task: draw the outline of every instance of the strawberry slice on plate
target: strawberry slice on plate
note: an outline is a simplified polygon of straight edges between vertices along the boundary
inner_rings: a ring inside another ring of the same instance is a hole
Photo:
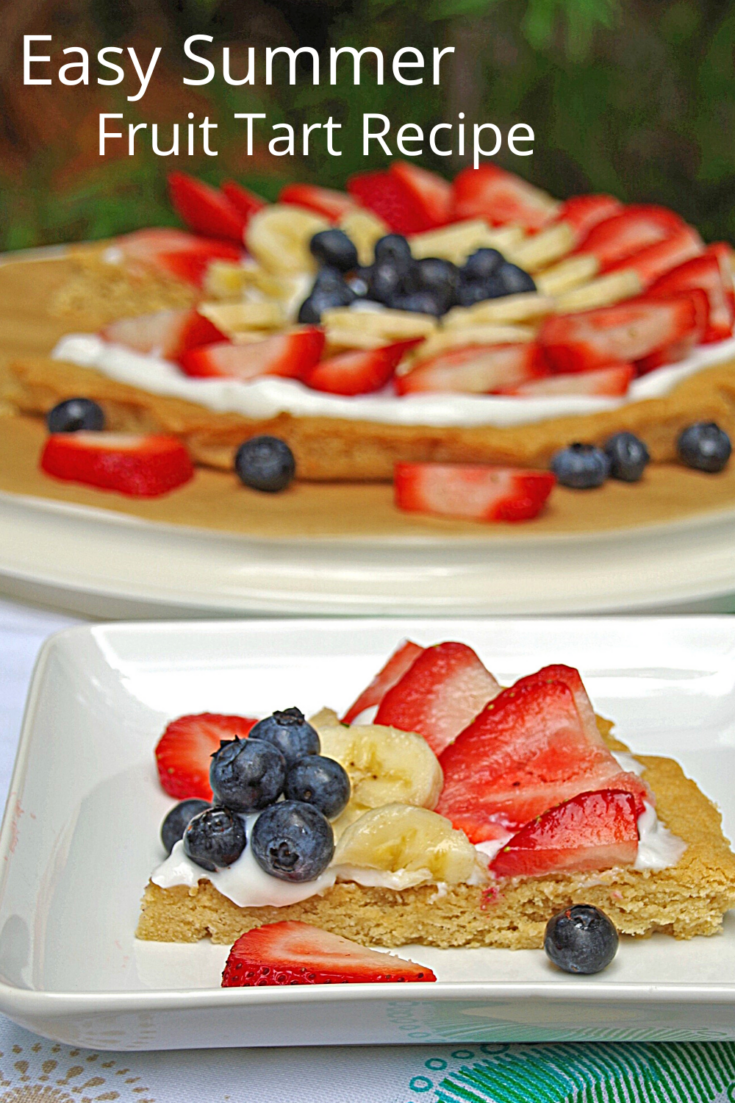
[[[639,204],[626,207],[619,213],[596,224],[578,246],[577,252],[595,256],[600,271],[606,271],[619,261],[671,236],[686,225],[679,215],[663,207]]]
[[[278,203],[293,205],[305,208],[323,216],[333,222],[337,222],[347,214],[355,209],[355,201],[347,193],[310,184],[293,183],[285,186],[281,191],[278,198]]]
[[[538,671],[523,677],[516,682],[514,688],[519,688],[530,685],[541,686],[558,681],[567,686],[572,694],[579,718],[586,737],[590,744],[605,747],[606,745],[600,733],[594,709],[578,670],[565,664],[554,664],[543,667]]]
[[[504,394],[531,398],[558,395],[571,395],[605,397],[618,397],[626,394],[636,374],[634,365],[625,363],[581,373],[559,374],[522,384],[516,388],[503,391]]]
[[[170,172],[168,179],[169,195],[172,205],[181,218],[192,231],[210,238],[220,238],[242,244],[244,231],[247,220],[240,211],[222,191],[190,175],[180,171]]]
[[[397,366],[409,350],[422,342],[423,338],[394,343],[374,349],[348,351],[317,363],[304,379],[305,384],[316,390],[346,396],[370,393],[381,389],[393,376]]]
[[[521,876],[537,876],[552,872],[598,870],[632,864],[636,858],[639,840],[636,801],[630,793],[612,789],[581,793],[560,805],[549,810],[523,827],[500,851],[489,867],[498,877]]]
[[[483,394],[503,391],[549,374],[538,344],[534,342],[525,343],[473,346],[452,349],[420,362],[410,371],[396,377],[396,390],[400,396],[428,392]]]
[[[613,788],[633,793],[638,811],[643,811],[643,800],[652,800],[644,783],[635,774],[624,772],[597,733],[593,738],[577,704],[574,691],[566,681],[531,677],[499,694],[440,756],[445,783],[436,811],[450,819],[455,827],[464,830],[473,843],[498,837],[499,831],[522,826],[542,813],[582,792]]]
[[[404,161],[396,161],[391,164],[389,172],[401,182],[425,220],[433,227],[443,226],[450,221],[452,213],[453,197],[452,185],[437,174]]]
[[[518,176],[495,165],[483,165],[476,169],[469,167],[461,171],[453,181],[454,218],[459,220],[482,218],[494,225],[516,224],[528,231],[537,231],[555,218],[560,205],[550,196]]]
[[[432,224],[423,211],[418,208],[411,193],[400,178],[389,171],[358,174],[350,178],[347,185],[348,191],[355,201],[375,214],[384,221],[393,232],[409,235],[432,229]]]
[[[180,357],[179,364],[186,375],[198,378],[234,378],[244,381],[267,375],[302,379],[318,361],[325,343],[324,331],[316,327],[303,327],[258,341],[241,345],[223,342],[188,350]]]
[[[203,238],[179,230],[160,228],[139,230],[117,239],[113,247],[121,259],[136,267],[155,270],[167,276],[171,276],[200,287],[211,263],[217,259],[237,263],[243,258],[243,248],[228,241]]]
[[[383,695],[374,723],[422,734],[437,756],[468,725],[487,703],[499,693],[501,687],[483,664],[473,649],[462,643],[449,641],[424,649],[416,658],[404,675]]]
[[[224,181],[221,186],[222,193],[236,210],[244,221],[245,225],[255,213],[267,205],[266,200],[237,182],[233,181]]]
[[[638,299],[625,301],[615,305],[569,315],[560,315],[549,318],[542,324],[538,340],[548,362],[556,372],[583,372],[621,362],[637,361],[660,349],[697,334],[701,323],[701,313],[693,299],[685,294],[667,299]]]
[[[614,272],[622,269],[633,270],[638,277],[643,290],[666,272],[703,252],[703,245],[697,232],[690,227],[685,225],[664,240],[648,246],[610,266],[607,271]]]
[[[494,467],[483,465],[427,463],[398,463],[394,470],[394,493],[397,507],[406,511],[467,520],[517,522],[529,520],[537,516],[546,502],[555,484],[555,476],[549,472],[535,470]]]
[[[246,737],[258,720],[232,715],[202,713],[179,717],[168,724],[155,749],[155,756],[160,783],[167,794],[180,800],[191,798],[212,800],[212,793],[209,778],[211,756],[220,749],[221,742]]]
[[[666,298],[683,291],[699,289],[705,292],[708,302],[707,326],[702,338],[702,343],[712,343],[732,336],[735,319],[735,302],[723,276],[721,260],[717,252],[717,246],[709,246],[704,253],[686,261],[662,275],[648,288],[647,297]],[[732,286],[732,277],[728,277],[730,286]]]
[[[562,203],[558,211],[556,222],[564,222],[572,229],[575,243],[581,242],[597,224],[621,212],[624,207],[620,201],[611,196],[603,194],[588,194],[571,197]]]
[[[77,431],[79,432],[53,434],[48,438],[41,456],[40,466],[48,474],[61,480],[77,482],[103,489],[116,491],[131,497],[153,497],[161,495],[189,481],[194,473],[192,462],[185,447],[177,438],[158,435],[139,436],[107,432]]]
[[[371,682],[353,703],[342,718],[342,723],[351,724],[364,711],[380,704],[387,691],[397,683],[409,669],[424,649],[410,640],[405,640],[393,653],[385,664]]]
[[[107,325],[99,333],[104,340],[118,344],[145,355],[155,354],[168,359],[175,360],[189,349],[226,340],[226,336],[210,321],[194,309],[170,309],[139,316],[119,319]]]
[[[416,982],[436,981],[436,975],[428,968],[387,953],[368,949],[355,942],[300,921],[279,921],[248,931],[235,942],[229,954],[222,978],[222,987],[315,984]]]

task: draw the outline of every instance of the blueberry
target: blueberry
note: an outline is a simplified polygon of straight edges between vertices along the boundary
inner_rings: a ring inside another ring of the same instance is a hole
[[[680,459],[688,466],[709,473],[719,473],[727,464],[732,451],[731,441],[726,432],[713,422],[697,422],[685,429],[679,437],[677,446]]]
[[[444,303],[439,301],[437,297],[433,292],[425,291],[418,291],[394,299],[392,305],[395,309],[432,315],[438,317],[445,313]]]
[[[401,234],[388,234],[378,240],[374,247],[374,259],[377,264],[388,260],[404,271],[410,266],[412,259],[411,249],[408,240]]]
[[[297,760],[288,770],[284,792],[288,800],[304,802],[314,805],[328,818],[333,818],[343,810],[350,798],[351,789],[349,777],[340,763],[331,758],[315,754]]]
[[[302,302],[298,314],[298,321],[302,324],[320,324],[322,314],[328,310],[349,305],[355,299],[355,294],[340,277],[340,283],[335,283],[331,286],[318,285],[318,278],[308,297]]]
[[[389,306],[398,297],[403,293],[405,272],[389,260],[378,262],[372,267],[369,284],[369,293],[370,297]]]
[[[102,431],[105,426],[105,417],[102,409],[97,403],[89,399],[81,397],[74,397],[61,402],[52,408],[48,413],[46,419],[49,433],[66,433],[80,430],[95,431]]]
[[[438,258],[428,257],[418,261],[409,269],[406,279],[406,290],[410,293],[422,291],[430,292],[444,308],[443,313],[456,302],[456,295],[459,282],[459,273],[457,267],[450,261]]]
[[[245,485],[254,489],[266,492],[277,492],[286,488],[295,476],[295,459],[289,446],[279,438],[264,435],[251,438],[240,446],[235,457],[235,471]]]
[[[645,468],[651,459],[645,444],[633,434],[629,432],[622,431],[615,434],[605,443],[604,450],[610,462],[610,477],[628,482],[637,482],[642,478]]]
[[[288,768],[303,756],[319,754],[321,747],[320,740],[317,732],[306,720],[302,712],[298,708],[292,707],[285,710],[275,712],[270,716],[262,720],[251,729],[250,738],[266,741],[275,745],[284,757]]]
[[[497,298],[508,294],[502,282],[496,277],[488,277],[484,280],[470,281],[461,276],[457,292],[457,302],[460,306],[469,307],[478,302]]]
[[[610,475],[610,460],[602,450],[592,445],[577,442],[557,452],[552,458],[550,467],[561,485],[577,489],[595,488],[601,486]]]
[[[512,294],[535,291],[537,286],[531,276],[521,268],[506,261],[495,271],[494,276],[503,285],[505,294]]]
[[[461,269],[462,276],[468,281],[483,281],[495,274],[498,269],[504,262],[504,257],[498,250],[490,248],[480,248],[469,257]]]
[[[367,297],[370,287],[370,283],[372,275],[372,266],[370,267],[358,267],[349,275],[344,279],[347,285],[355,297],[359,299]]]
[[[247,813],[258,811],[277,800],[283,791],[286,774],[286,762],[283,755],[273,743],[250,737],[244,740],[237,738],[231,741],[223,741],[219,749],[212,757],[209,775],[215,801],[236,812]]]
[[[297,882],[314,880],[324,871],[331,861],[334,851],[334,839],[331,825],[322,812],[312,804],[289,800],[273,804],[260,815],[254,824],[251,836],[252,853],[258,863],[265,872],[282,880]]]
[[[591,974],[599,972],[606,968],[614,958],[618,947],[618,934],[614,925],[602,911],[591,905],[576,905],[553,916],[546,926],[544,948],[551,961],[565,972],[580,974]]]
[[[315,292],[338,292],[341,297],[345,298],[345,288],[349,292],[343,273],[335,267],[331,266],[326,266],[319,269],[312,286],[311,295]]]
[[[229,809],[221,807],[211,807],[192,818],[183,835],[185,853],[196,864],[211,872],[228,866],[237,860],[245,848],[247,840],[244,825],[239,816]]]
[[[358,265],[357,249],[346,233],[339,229],[331,229],[315,233],[310,242],[310,250],[312,254],[321,264],[333,266],[343,272],[349,271]]]
[[[191,798],[183,801],[176,805],[166,816],[161,826],[160,837],[166,852],[170,854],[176,842],[182,839],[186,828],[192,818],[210,807],[209,801]]]

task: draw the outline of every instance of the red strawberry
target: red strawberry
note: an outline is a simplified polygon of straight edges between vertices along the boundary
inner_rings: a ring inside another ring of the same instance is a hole
[[[613,789],[603,789],[597,791],[581,793],[562,804],[549,810],[523,827],[499,852],[489,868],[498,876],[537,876],[552,872],[598,870],[632,864],[635,860],[639,841],[636,802],[630,793]]]
[[[285,186],[281,191],[278,199],[279,203],[300,206],[320,214],[335,223],[355,208],[355,201],[343,192],[314,185],[294,183]]]
[[[393,232],[409,235],[431,229],[432,225],[423,212],[417,208],[412,195],[399,177],[387,171],[357,174],[348,180],[347,189],[351,196],[360,204],[374,213],[385,222]]]
[[[401,679],[424,649],[411,641],[407,640],[397,648],[366,689],[361,693],[342,718],[343,723],[350,724],[363,712],[368,709],[380,704],[386,692],[390,689]]]
[[[690,227],[685,225],[664,240],[648,246],[610,266],[607,271],[612,272],[623,269],[633,269],[639,278],[642,288],[646,288],[660,276],[703,251],[703,246],[699,235]]]
[[[225,335],[209,320],[194,309],[170,309],[130,318],[123,318],[109,324],[101,330],[100,335],[104,340],[119,344],[142,354],[154,354],[174,360],[189,349],[227,339]]]
[[[584,239],[594,226],[617,213],[621,212],[623,208],[621,202],[611,196],[600,194],[589,194],[571,197],[561,204],[555,221],[564,222],[572,228],[577,244]]]
[[[684,292],[673,294],[666,301],[671,302],[681,298],[687,301],[694,312],[694,321],[691,329],[680,337],[663,345],[636,361],[636,368],[639,375],[645,374],[661,366],[685,359],[701,341],[706,331],[709,312],[709,302],[706,294],[701,288],[692,288]]]
[[[421,734],[436,754],[440,753],[500,691],[500,686],[471,648],[459,642],[446,642],[424,649],[407,671],[384,695],[374,722]]]
[[[274,335],[263,340],[245,344],[218,343],[190,350],[180,357],[180,366],[187,375],[194,377],[228,377],[247,381],[263,375],[273,375],[302,379],[319,359],[324,346],[325,338],[323,330],[316,327],[304,327],[292,331]]]
[[[231,242],[206,239],[178,230],[154,228],[135,232],[117,239],[114,246],[122,259],[134,267],[156,270],[161,273],[190,283],[197,287],[201,286],[210,264],[215,260],[223,260],[235,263],[241,260],[244,250]]]
[[[82,483],[134,497],[152,497],[161,495],[189,481],[194,473],[191,460],[185,446],[177,438],[157,435],[140,436],[102,432],[80,431],[50,435],[43,450],[40,463],[45,472],[59,479]]]
[[[516,388],[501,393],[525,397],[540,397],[550,395],[606,396],[613,397],[625,395],[637,371],[633,365],[622,363],[582,373],[560,374],[522,384]]]
[[[503,391],[549,374],[536,342],[511,344],[472,346],[452,349],[420,362],[410,372],[396,377],[396,391],[401,395],[425,392],[452,392],[482,394]]]
[[[580,721],[586,737],[590,744],[606,747],[598,727],[595,712],[578,670],[564,664],[551,664],[530,675],[524,676],[514,684],[515,689],[530,685],[543,686],[553,682],[561,682],[571,691]]]
[[[636,253],[647,246],[663,240],[682,228],[685,224],[679,216],[665,208],[649,205],[630,205],[617,214],[606,219],[594,226],[578,247],[577,251],[595,256],[601,271],[605,271],[617,262]]]
[[[225,181],[221,186],[221,191],[231,204],[237,211],[244,221],[246,226],[252,215],[268,204],[264,199],[237,182],[231,181]]]
[[[210,758],[220,747],[220,742],[246,737],[257,721],[239,716],[202,713],[183,716],[169,723],[155,748],[155,756],[160,782],[166,793],[180,800],[190,798],[212,800],[212,792],[209,781]]]
[[[408,350],[423,342],[423,338],[399,342],[370,350],[348,351],[317,363],[303,381],[314,390],[349,396],[373,392],[385,386],[392,377],[398,364]]]
[[[639,360],[657,350],[697,333],[700,322],[699,312],[693,300],[682,295],[666,300],[634,299],[610,306],[570,315],[560,315],[549,318],[542,325],[538,339],[548,362],[557,372],[582,372],[620,362]]]
[[[555,485],[555,478],[551,472],[464,464],[418,463],[397,463],[394,472],[395,503],[401,510],[468,520],[519,522],[537,517]]]
[[[459,173],[453,182],[454,204],[454,218],[459,219],[483,218],[496,226],[514,222],[529,231],[536,231],[556,217],[558,205],[547,195],[520,177],[497,166],[487,164],[475,169],[470,166]]]
[[[453,199],[452,185],[437,174],[426,170],[405,161],[395,161],[390,167],[390,173],[402,183],[426,222],[435,227],[445,225],[451,218]]]
[[[731,336],[735,319],[734,303],[731,292],[723,278],[722,265],[715,246],[709,246],[703,254],[686,261],[662,275],[648,288],[647,297],[666,298],[676,293],[696,288],[704,291],[708,299],[708,316],[707,327],[702,339],[704,343],[715,342]],[[729,283],[731,288],[733,282],[730,276]]]
[[[238,209],[220,190],[194,177],[179,171],[169,173],[168,180],[169,194],[173,207],[188,227],[196,233],[212,238],[220,238],[242,244],[246,220]]]
[[[435,981],[436,975],[428,968],[387,953],[368,949],[350,940],[299,921],[279,921],[248,931],[237,940],[231,949],[222,977],[222,987],[310,984],[372,983],[378,982]]]
[[[501,830],[522,826],[538,815],[582,792],[611,788],[632,792],[641,810],[643,798],[651,799],[643,782],[634,774],[623,773],[614,757],[601,742],[599,733],[592,739],[575,700],[575,693],[566,680],[546,681],[543,671],[500,693],[439,757],[445,783],[436,811],[447,817],[475,843],[497,837]]]

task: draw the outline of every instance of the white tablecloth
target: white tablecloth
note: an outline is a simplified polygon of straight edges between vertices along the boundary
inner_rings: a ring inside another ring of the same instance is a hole
[[[81,1051],[36,1037],[0,1016],[0,1103],[91,1103],[116,1100],[120,1103],[349,1103],[586,1103],[685,1103],[733,1103],[735,1096],[735,1043],[649,1044],[411,1046],[290,1049],[250,1049],[128,1054]],[[8,787],[28,683],[38,649],[47,635],[79,621],[0,599],[0,790],[4,799]]]

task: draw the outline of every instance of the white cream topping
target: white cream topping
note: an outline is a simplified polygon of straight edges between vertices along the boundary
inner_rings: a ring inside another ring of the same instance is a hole
[[[392,391],[353,397],[342,397],[313,391],[298,381],[274,376],[261,377],[250,382],[228,379],[195,379],[185,376],[175,365],[158,357],[141,355],[119,345],[106,342],[95,334],[72,334],[61,338],[51,356],[94,369],[113,379],[158,394],[181,398],[220,412],[234,412],[250,418],[268,419],[284,411],[295,416],[313,416],[368,420],[380,423],[439,426],[523,425],[562,415],[582,415],[613,409],[627,403],[667,395],[678,382],[706,367],[735,358],[735,338],[697,348],[685,361],[658,369],[634,381],[624,398],[554,395],[532,398],[441,393],[408,395],[398,398]]]
[[[637,776],[641,776],[645,768],[634,756],[626,752],[611,752],[613,757],[619,765],[622,771],[636,774]]]
[[[661,870],[677,864],[687,848],[687,844],[661,824],[653,807],[644,801],[644,812],[638,819],[639,844],[636,859],[633,868],[637,870]]]

